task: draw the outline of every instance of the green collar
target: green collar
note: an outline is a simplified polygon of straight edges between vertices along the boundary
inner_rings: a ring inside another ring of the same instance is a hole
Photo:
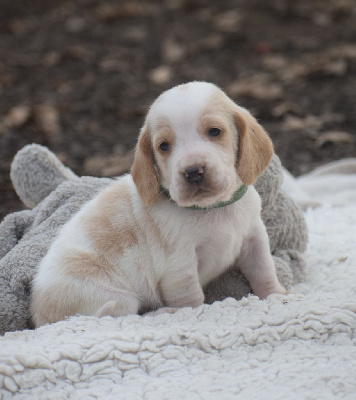
[[[210,206],[206,207],[202,207],[196,206],[195,205],[188,207],[184,207],[188,209],[199,210],[209,210],[224,207],[229,205],[239,200],[244,196],[248,189],[247,185],[242,184],[236,191],[228,201],[224,201],[218,202]],[[165,188],[161,187],[161,192],[167,196],[170,199],[169,191]]]

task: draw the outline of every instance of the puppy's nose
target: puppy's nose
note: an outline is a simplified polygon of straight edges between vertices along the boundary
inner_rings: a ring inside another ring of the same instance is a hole
[[[192,166],[184,170],[184,176],[186,180],[186,181],[192,184],[198,183],[202,181],[203,180],[204,172],[204,167],[197,165],[196,166]]]

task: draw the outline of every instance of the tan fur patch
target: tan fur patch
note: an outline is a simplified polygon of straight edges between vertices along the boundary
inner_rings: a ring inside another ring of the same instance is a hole
[[[185,83],[187,84],[182,84],[179,86],[179,90],[182,91],[186,91],[189,87],[189,83]]]
[[[103,258],[95,261],[100,263],[101,267],[105,269],[105,262],[114,263],[119,254],[138,243],[137,237],[133,225],[134,220],[131,200],[130,188],[126,185],[122,184],[121,186],[116,185],[103,193],[100,198],[96,212],[83,222],[83,229],[87,232],[97,251]]]
[[[122,282],[121,288],[112,285],[108,278],[103,280],[99,278],[94,280],[87,279],[78,275],[80,279],[71,280],[67,283],[61,282],[49,287],[44,290],[39,288],[33,292],[31,303],[31,314],[36,326],[40,326],[46,323],[52,323],[60,320],[64,320],[67,317],[78,313],[86,315],[93,315],[108,301],[120,299],[123,292],[126,299],[130,295],[123,286],[125,282]],[[88,297],[93,300],[89,302],[87,301]]]
[[[155,153],[162,154],[160,155],[164,156],[170,153],[169,151],[165,152],[159,150],[158,146],[163,142],[167,142],[172,146],[174,146],[175,140],[175,134],[172,128],[167,126],[162,129],[160,129],[154,140]]]
[[[110,267],[103,260],[99,260],[95,255],[83,252],[78,251],[74,251],[65,256],[63,261],[63,265],[64,272],[68,275],[72,277],[79,278],[99,278],[103,276],[105,272],[110,271]]]
[[[167,242],[159,230],[156,223],[154,221],[149,213],[146,214],[148,225],[150,226],[146,229],[148,229],[154,240],[153,240],[156,245],[158,244],[161,249],[163,250],[166,255],[169,255],[169,248],[170,248]]]
[[[138,191],[143,201],[148,205],[152,204],[156,199],[159,193],[159,181],[154,164],[153,152],[150,133],[147,126],[145,125],[142,130],[137,143],[134,160],[131,170],[132,176]]]
[[[169,120],[166,116],[162,115],[158,116],[155,119],[154,127],[153,128],[155,132],[159,132],[159,131],[167,129],[171,129],[170,121]]]
[[[200,119],[201,123],[199,130],[200,135],[206,140],[210,140],[217,143],[234,156],[237,151],[237,134],[231,111],[231,100],[227,98],[225,94],[220,91],[215,91],[212,95],[205,110]],[[220,135],[216,137],[209,137],[208,132],[210,128],[218,128],[222,131]]]
[[[157,118],[157,121],[155,125],[155,133],[153,147],[154,145],[154,150],[155,158],[160,168],[167,168],[168,159],[171,153],[171,149],[175,146],[176,136],[167,118],[162,116],[162,117]],[[164,142],[168,142],[171,147],[169,151],[163,151],[159,149],[159,145]]]
[[[66,302],[67,292],[72,291],[73,289],[62,284],[58,286],[53,286],[45,290],[38,290],[34,292],[31,304],[31,314],[36,326],[40,326],[46,323],[52,323],[60,320],[64,320],[66,316],[75,315],[80,301],[79,297],[77,298],[77,302],[69,304]]]

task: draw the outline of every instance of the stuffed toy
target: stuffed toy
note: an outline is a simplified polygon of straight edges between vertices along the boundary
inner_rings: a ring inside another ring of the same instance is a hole
[[[28,210],[13,213],[6,216],[0,226],[0,334],[11,331],[33,328],[29,311],[29,302],[32,282],[36,269],[62,225],[88,201],[111,182],[111,178],[79,177],[63,165],[53,153],[43,146],[33,144],[25,147],[16,154],[11,167],[11,178],[16,192]],[[274,258],[278,277],[282,285],[288,289],[294,284],[302,280],[305,263],[304,254],[307,243],[307,227],[301,210],[281,189],[283,178],[282,167],[278,157],[274,155],[268,168],[254,185],[262,198],[262,216],[269,235],[271,252]],[[238,270],[232,267],[204,289],[206,303],[212,303],[230,297],[240,299],[251,292],[248,282]]]

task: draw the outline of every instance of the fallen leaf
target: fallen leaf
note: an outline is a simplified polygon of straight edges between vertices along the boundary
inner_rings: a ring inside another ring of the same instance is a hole
[[[287,114],[284,119],[283,126],[285,129],[295,131],[301,130],[305,130],[311,133],[315,133],[319,131],[325,124],[332,123],[340,123],[345,121],[345,115],[337,113],[326,113],[319,116],[313,115],[308,115],[304,117],[300,117],[293,115]],[[298,108],[298,106],[293,103],[281,103],[272,110],[272,115],[276,116],[280,116],[286,112],[293,112],[296,114],[301,114],[302,110]]]
[[[35,118],[37,125],[41,132],[49,136],[57,136],[60,132],[60,122],[59,113],[57,109],[53,105],[49,104],[43,104],[35,107]]]
[[[340,76],[344,75],[347,71],[348,64],[346,60],[341,58],[342,59],[322,59],[318,61],[316,67],[315,65],[311,72],[322,72],[328,75],[339,76]]]
[[[57,88],[58,93],[63,94],[67,94],[72,92],[73,90],[73,83],[69,81],[70,82],[64,82],[60,83],[58,87]]]
[[[290,115],[287,115],[284,120],[283,125],[284,129],[294,131],[296,131],[305,129],[306,125],[305,120],[302,118]]]
[[[127,29],[124,35],[126,39],[127,39],[133,42],[140,43],[144,41],[147,36],[147,32],[145,27],[141,26],[134,26],[127,28]]]
[[[164,60],[169,63],[173,63],[182,60],[185,56],[187,52],[187,51],[186,47],[181,44],[176,40],[171,37],[169,37],[163,42],[162,51],[162,55]]]
[[[165,5],[169,10],[176,11],[182,9],[184,9],[187,5],[188,1],[186,0],[167,0],[165,1]]]
[[[346,116],[344,114],[336,113],[326,113],[321,115],[322,121],[325,123],[333,123],[335,122],[340,123],[345,121],[346,120]]]
[[[316,139],[315,144],[318,149],[327,143],[339,144],[340,143],[346,143],[351,144],[355,142],[355,137],[351,134],[347,132],[341,131],[327,131],[329,132],[324,132]]]
[[[12,33],[18,35],[23,35],[29,33],[33,25],[31,19],[27,20],[15,19],[9,22],[9,28]]]
[[[288,82],[300,77],[307,75],[310,68],[305,64],[301,62],[297,61],[290,61],[285,57],[279,54],[268,54],[263,57],[262,62],[263,66],[267,69],[271,71],[275,72],[277,78],[283,81],[287,81]]]
[[[73,46],[69,46],[66,50],[66,54],[71,57],[81,60],[83,60],[85,61],[90,59],[91,57],[91,52],[85,47],[81,45],[71,45]]]
[[[125,155],[119,156],[121,155],[114,154],[106,156],[98,156],[90,157],[85,160],[84,167],[86,173],[90,175],[103,176],[116,176],[120,175],[129,170],[132,164],[134,156],[134,151],[128,151]]]
[[[48,53],[43,57],[42,62],[43,66],[48,67],[52,67],[57,65],[60,60],[61,56],[58,52],[54,51]]]
[[[234,33],[240,30],[240,23],[242,19],[241,15],[237,10],[233,9],[234,10],[229,10],[217,15],[215,18],[215,20],[214,24],[217,29],[222,32],[227,33]]]
[[[171,81],[173,73],[171,68],[170,67],[166,65],[162,65],[150,71],[149,76],[149,78],[153,83],[161,85],[165,84]]]
[[[224,34],[215,33],[198,40],[191,43],[189,49],[190,53],[196,53],[200,52],[204,50],[215,50],[219,49],[223,46],[224,40]]]
[[[5,71],[0,70],[0,85],[4,85],[5,86],[10,84],[15,80],[14,75],[11,74]],[[0,66],[1,68],[1,64]]]
[[[81,81],[81,83],[85,86],[92,86],[97,80],[97,78],[95,74],[91,72],[86,72],[88,73],[85,73]]]
[[[103,20],[108,22],[120,19],[131,17],[139,16],[145,13],[145,8],[148,8],[148,5],[143,5],[138,2],[132,1],[127,1],[125,2],[119,2],[115,4],[105,3],[98,6],[97,11],[98,16]]]
[[[334,18],[340,18],[352,15],[355,9],[355,5],[354,0],[338,0],[331,3],[331,10],[334,16]]]
[[[331,17],[328,13],[324,13],[318,12],[319,13],[315,13],[312,17],[312,21],[318,26],[325,27],[329,26],[332,22],[332,18]]]
[[[4,123],[6,127],[14,128],[18,128],[23,126],[29,119],[31,117],[32,111],[30,106],[26,105],[19,105],[12,108],[7,115],[4,120]]]
[[[356,44],[353,44],[349,43],[351,44],[346,44],[342,45],[329,49],[329,52],[330,56],[343,58],[352,60],[356,59]]]
[[[319,130],[323,125],[323,121],[321,117],[319,117],[312,115],[308,115],[304,118],[302,118],[295,116],[290,115],[286,115],[284,119],[283,125],[284,129],[294,131],[305,130],[311,132],[315,132]]]
[[[85,25],[86,22],[84,18],[80,17],[70,17],[66,22],[66,28],[68,32],[74,33],[82,31],[84,29]]]
[[[293,62],[287,65],[287,67],[281,71],[280,75],[280,79],[284,81],[290,82],[296,79],[303,77],[307,75],[309,71],[309,67],[305,64],[301,62]]]
[[[114,71],[122,71],[124,70],[124,66],[123,61],[117,58],[105,58],[99,62],[99,66],[100,70],[106,73]]]
[[[273,70],[286,68],[288,64],[288,60],[283,56],[278,54],[268,54],[263,57],[262,61],[262,65],[268,69]]]
[[[265,75],[261,74],[252,77],[239,80],[231,83],[227,88],[227,90],[231,96],[241,96],[239,95],[247,96],[255,98],[259,100],[273,100],[282,97],[283,93],[283,89],[281,85],[271,82],[269,77]]]
[[[299,106],[297,104],[290,102],[282,102],[272,108],[271,113],[273,116],[277,118],[282,116],[288,113],[301,114],[301,110]]]
[[[139,116],[141,117],[147,114],[150,104],[146,104],[148,105],[139,105],[135,107],[122,107],[119,112],[119,116],[122,118],[130,118]]]

